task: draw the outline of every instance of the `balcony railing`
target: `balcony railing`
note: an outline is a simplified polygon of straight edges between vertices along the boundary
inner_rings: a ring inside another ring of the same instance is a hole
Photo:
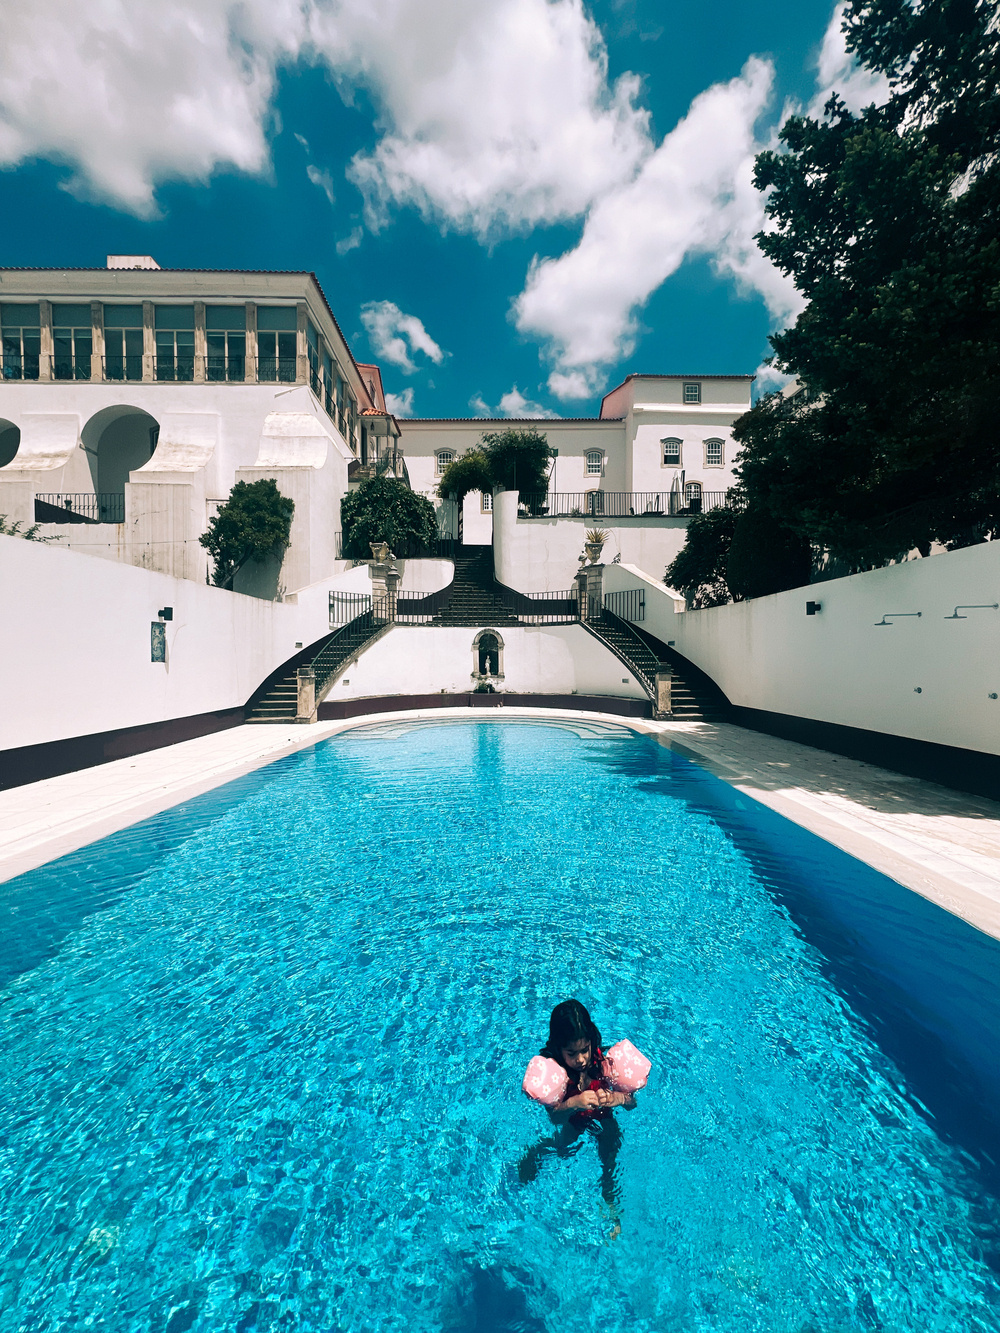
[[[588,517],[603,519],[633,517],[685,517],[725,504],[728,492],[611,492],[597,490],[583,493],[553,493],[521,496],[517,515],[521,518]]]
[[[630,623],[639,623],[645,620],[645,589],[639,588],[609,592],[604,595],[604,607],[620,619]]]
[[[38,523],[125,523],[125,497],[123,493],[98,494],[92,493],[46,493],[34,495],[34,521]]]
[[[41,357],[37,354],[2,353],[2,378],[6,381],[38,381]]]
[[[90,381],[92,377],[92,355],[88,352],[78,355],[55,356],[50,359],[52,378],[57,381]]]
[[[246,377],[247,362],[245,357],[210,355],[199,360],[204,365],[205,377],[206,382],[215,383],[246,383]]]
[[[106,356],[102,359],[102,365],[103,377],[106,382],[140,382],[143,378],[143,354],[122,354]]]
[[[259,358],[257,366],[257,378],[259,382],[274,383],[296,383],[297,357],[291,356],[278,358],[270,357]]]
[[[193,354],[189,356],[154,356],[153,361],[153,379],[158,382],[178,382],[189,383],[194,381],[195,358]]]

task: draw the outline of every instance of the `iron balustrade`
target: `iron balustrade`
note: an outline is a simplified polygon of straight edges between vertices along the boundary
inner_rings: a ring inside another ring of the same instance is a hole
[[[346,625],[359,616],[372,610],[372,596],[368,594],[345,593],[330,591],[329,596],[329,623],[331,628]]]
[[[2,355],[2,378],[6,381],[37,381],[40,376],[40,355],[31,353],[25,354],[5,352]]]
[[[92,376],[92,360],[90,351],[79,355],[64,355],[48,358],[51,368],[52,379],[58,381],[90,381]]]
[[[297,358],[292,356],[285,357],[263,357],[258,359],[257,368],[257,378],[259,382],[297,383]]]
[[[615,492],[596,490],[582,493],[557,493],[522,495],[518,507],[518,518],[543,518],[580,517],[601,519],[635,517],[686,517],[725,504],[730,492],[703,492],[696,494],[676,492]]]
[[[102,367],[103,379],[107,382],[141,382],[143,378],[143,354],[121,354],[102,357]]]
[[[604,608],[628,623],[639,623],[645,620],[645,590],[640,588],[609,592],[604,595]]]
[[[513,589],[494,579],[494,592],[507,608],[516,615],[520,623],[534,625],[572,623],[580,620],[578,590],[574,588],[566,590],[526,593]]]
[[[34,495],[35,522],[46,523],[125,523],[125,497],[123,493],[46,493]]]
[[[449,602],[454,590],[454,577],[449,584],[433,593],[418,597],[401,595],[397,595],[396,601],[395,616],[397,623],[410,624],[426,624],[431,622],[444,608]]]
[[[246,383],[247,360],[245,356],[233,355],[209,355],[198,359],[199,365],[204,367],[205,381],[211,383]]]
[[[158,355],[153,358],[153,377],[156,382],[180,382],[187,383],[194,382],[194,373],[195,357],[191,356],[171,355]]]

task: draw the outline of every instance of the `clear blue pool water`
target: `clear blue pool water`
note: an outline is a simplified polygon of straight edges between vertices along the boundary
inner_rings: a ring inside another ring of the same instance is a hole
[[[618,728],[489,722],[360,728],[3,886],[0,1011],[0,1331],[128,1333],[358,1331],[556,1333],[579,1326],[660,1333],[973,1333],[1000,1328],[1000,1249],[996,1189],[1000,945],[745,799],[660,744]],[[601,1192],[596,1143],[588,1137],[522,1184],[519,1159],[548,1130],[544,1114],[519,1093],[523,1064],[541,1046],[551,1005],[573,994],[590,1006],[608,1041],[627,1035],[655,1061],[637,1111],[618,1115],[624,1136],[617,1163],[621,1235]]]

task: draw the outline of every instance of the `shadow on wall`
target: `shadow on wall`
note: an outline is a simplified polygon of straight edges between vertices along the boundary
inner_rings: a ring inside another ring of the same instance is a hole
[[[5,419],[0,419],[0,468],[8,465],[16,456],[20,442],[20,429],[13,423]]]
[[[86,423],[81,434],[82,445],[87,455],[95,492],[99,494],[123,494],[130,473],[147,464],[155,451],[160,424],[147,412],[129,405],[117,405],[100,411]]]

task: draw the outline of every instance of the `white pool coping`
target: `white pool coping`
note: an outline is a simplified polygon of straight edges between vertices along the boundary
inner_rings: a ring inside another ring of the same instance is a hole
[[[311,725],[246,725],[0,793],[0,883],[12,878],[287,755],[355,727],[403,721],[471,720],[489,724],[526,718],[565,723],[596,721],[648,734],[694,758],[729,785],[1000,940],[1000,804],[820,750],[727,724],[656,722],[600,712],[504,706],[503,710],[470,708],[422,709],[373,714]]]

